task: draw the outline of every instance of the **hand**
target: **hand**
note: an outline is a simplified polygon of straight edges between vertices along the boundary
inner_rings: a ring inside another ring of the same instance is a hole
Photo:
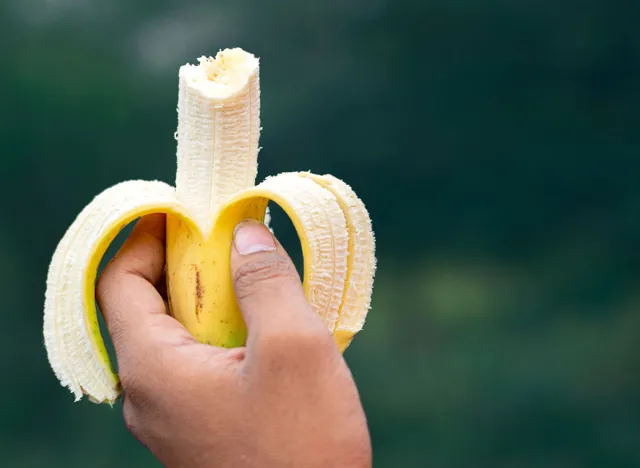
[[[115,348],[124,395],[123,414],[127,429],[167,467],[263,468],[371,467],[370,440],[365,417],[353,378],[327,329],[306,300],[299,277],[288,255],[263,224],[254,221],[240,224],[236,231],[231,256],[232,273],[236,296],[248,328],[247,346],[230,350],[198,343],[179,322],[167,314],[167,306],[160,292],[165,258],[165,215],[150,215],[140,221],[118,254],[102,273],[96,293]]]

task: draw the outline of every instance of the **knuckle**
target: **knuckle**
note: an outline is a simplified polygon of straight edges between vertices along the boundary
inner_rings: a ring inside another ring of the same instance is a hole
[[[141,407],[157,403],[162,394],[159,390],[166,386],[166,377],[178,375],[182,366],[171,355],[171,349],[160,346],[154,346],[150,345],[143,349],[136,349],[126,348],[118,354],[119,376],[124,393],[131,404],[136,407]],[[171,383],[174,387],[179,386],[180,379]]]
[[[133,405],[143,397],[145,392],[144,386],[141,382],[145,380],[140,378],[135,374],[126,370],[122,370],[119,375],[122,387],[126,397],[126,401],[131,405]]]
[[[127,362],[125,365],[120,368],[119,376],[122,388],[127,400],[134,406],[140,406],[146,404],[146,403],[153,391],[154,379],[153,379],[141,372],[142,366],[137,364],[129,365],[134,363]]]
[[[283,281],[289,281],[295,279],[299,279],[297,272],[292,262],[280,255],[275,255],[268,259],[249,262],[239,267],[236,271],[234,276],[235,284],[239,298],[249,296],[256,290],[262,290],[271,288]]]
[[[112,342],[116,348],[116,353],[118,353],[122,346],[120,344],[124,342],[125,332],[125,327],[121,324],[119,318],[116,316],[112,315],[107,318],[108,328],[108,332]]]
[[[122,415],[124,424],[128,432],[140,442],[147,447],[150,440],[149,440],[153,433],[154,424],[148,420],[149,412],[132,402],[125,393],[123,402]]]
[[[123,409],[122,413],[125,426],[130,433],[135,437],[138,437],[139,432],[139,428],[136,420],[135,413],[135,409],[130,399],[126,393],[123,402]]]

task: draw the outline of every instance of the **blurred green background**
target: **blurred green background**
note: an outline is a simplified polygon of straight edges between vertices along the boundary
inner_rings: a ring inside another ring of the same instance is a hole
[[[488,0],[341,0],[305,1],[191,0],[0,0],[0,190],[3,214],[0,224],[1,363],[0,467],[153,467],[159,464],[126,432],[119,409],[74,402],[49,369],[40,331],[47,264],[65,229],[93,196],[117,182],[135,178],[174,181],[178,66],[221,48],[240,46],[261,58],[263,136],[259,178],[291,169],[331,173],[350,183],[369,207],[378,241],[379,267],[370,319],[346,355],[356,378],[370,422],[377,467],[525,468],[532,467],[640,467],[640,161],[640,3],[636,0]],[[287,226],[281,230],[285,245],[296,246]]]

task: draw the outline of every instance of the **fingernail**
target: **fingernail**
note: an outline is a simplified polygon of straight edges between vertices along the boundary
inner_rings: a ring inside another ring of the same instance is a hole
[[[235,227],[234,234],[234,245],[237,252],[242,255],[247,255],[259,252],[266,252],[276,250],[275,241],[272,234],[264,224],[256,220],[243,220]]]

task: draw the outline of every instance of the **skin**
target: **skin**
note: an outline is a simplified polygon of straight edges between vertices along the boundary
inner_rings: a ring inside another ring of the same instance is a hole
[[[231,256],[232,274],[237,299],[248,328],[247,344],[244,348],[224,349],[198,343],[167,311],[163,274],[165,257],[165,215],[152,215],[141,219],[118,254],[101,275],[97,288],[97,297],[115,347],[124,396],[123,415],[128,430],[167,467],[264,468],[371,467],[372,459],[370,439],[365,416],[353,377],[327,329],[306,300],[299,276],[288,255],[265,226],[257,222],[242,222],[236,228]]]

